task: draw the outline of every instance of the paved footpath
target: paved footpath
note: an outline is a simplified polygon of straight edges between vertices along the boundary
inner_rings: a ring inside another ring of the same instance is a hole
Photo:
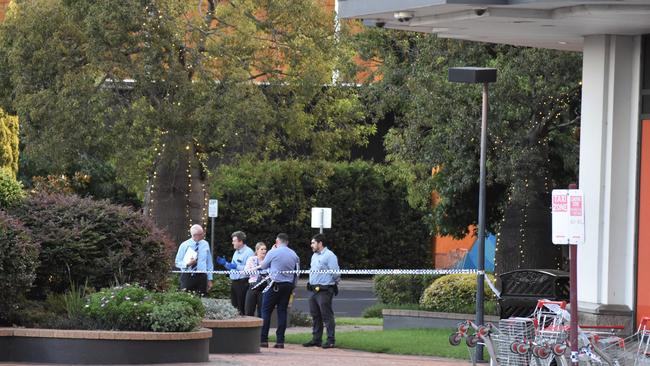
[[[418,356],[393,355],[338,349],[305,348],[299,345],[287,344],[285,349],[262,349],[261,353],[249,355],[210,355],[210,365],[247,366],[320,366],[325,365],[348,366],[360,366],[364,365],[381,366],[421,366],[425,365],[438,366],[465,366],[470,365],[469,361],[446,359],[434,357]]]
[[[221,355],[211,354],[208,363],[158,364],[157,366],[266,366],[320,366],[325,365],[348,366],[361,366],[365,365],[380,366],[467,366],[472,364],[468,361],[422,356],[415,356],[393,355],[338,349],[305,348],[300,345],[287,344],[285,349],[276,349],[272,348],[262,349],[261,353],[253,354],[225,354]],[[20,366],[37,365],[24,363],[18,364],[0,363],[3,366]]]

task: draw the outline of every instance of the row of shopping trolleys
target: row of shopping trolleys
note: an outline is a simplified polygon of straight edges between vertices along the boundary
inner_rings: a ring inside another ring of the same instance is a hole
[[[566,309],[566,302],[539,300],[531,317],[516,317],[500,320],[498,326],[488,323],[484,325],[477,325],[470,320],[460,323],[456,332],[452,333],[449,338],[450,344],[457,346],[464,342],[468,348],[473,349],[478,344],[484,345],[491,358],[491,363],[496,366],[550,366],[554,364],[560,366],[567,366],[571,365],[570,354],[569,331],[570,315]],[[618,335],[624,326],[580,326],[578,332],[578,364],[600,366],[600,365],[621,366],[650,365],[650,328],[648,328],[650,318],[643,318],[635,332],[630,336],[626,337]],[[470,357],[474,357],[474,352],[470,352]]]

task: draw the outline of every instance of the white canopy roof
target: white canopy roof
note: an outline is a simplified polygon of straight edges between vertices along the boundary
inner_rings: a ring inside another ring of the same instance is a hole
[[[366,25],[437,34],[441,37],[565,50],[582,50],[583,36],[604,34],[623,35],[637,35],[650,33],[650,0],[587,1],[583,0],[338,0],[339,17],[363,19]]]

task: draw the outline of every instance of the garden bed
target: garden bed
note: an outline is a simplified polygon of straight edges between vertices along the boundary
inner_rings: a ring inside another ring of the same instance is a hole
[[[201,326],[212,330],[212,336],[209,343],[209,353],[260,353],[260,339],[262,323],[262,319],[255,317],[250,317],[246,316],[225,320],[215,320],[203,319]]]
[[[190,362],[207,362],[209,358],[209,341],[212,333],[208,328],[192,332],[149,332],[45,329],[23,328],[0,328],[0,362],[20,362],[70,364],[136,364]]]
[[[405,310],[383,309],[383,330],[394,329],[425,328],[456,328],[459,322],[470,319],[475,319],[475,314],[469,314],[450,313],[440,312],[435,312],[416,310]],[[487,315],[483,318],[487,322],[492,322],[496,323],[500,320],[498,316]]]

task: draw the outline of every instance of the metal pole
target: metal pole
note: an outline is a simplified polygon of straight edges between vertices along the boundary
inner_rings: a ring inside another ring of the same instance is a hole
[[[487,139],[487,125],[488,103],[488,83],[483,83],[482,106],[481,137],[480,154],[480,174],[479,191],[478,236],[479,242],[477,264],[477,269],[479,272],[477,276],[476,310],[476,322],[479,326],[484,324],[484,289],[485,249],[485,223],[486,189],[486,161]],[[476,361],[483,361],[483,347],[479,344],[476,349]]]
[[[212,217],[211,220],[211,231],[210,250],[211,255],[214,259],[215,252],[214,254],[214,233],[215,221],[215,217]]]
[[[577,291],[577,245],[568,243],[570,251],[569,255],[570,263],[570,318],[571,316],[570,325],[570,329],[571,361],[573,366],[578,366],[578,308]],[[577,189],[577,185],[574,183],[569,185],[569,189]]]
[[[324,233],[323,232],[324,222],[324,209],[321,209],[321,213],[320,217],[321,215],[320,226],[320,234]]]

